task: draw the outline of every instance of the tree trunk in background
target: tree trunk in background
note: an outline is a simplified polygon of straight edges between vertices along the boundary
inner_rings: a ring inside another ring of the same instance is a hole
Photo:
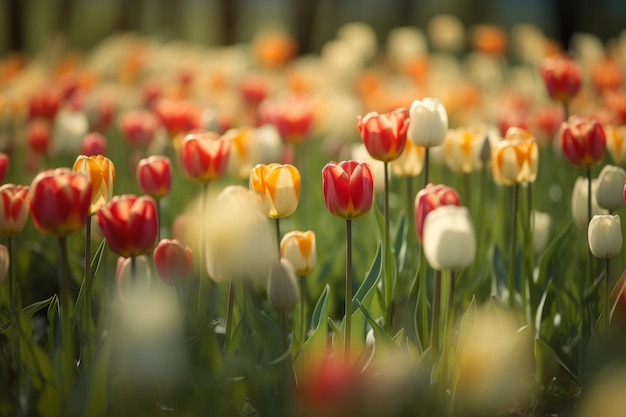
[[[71,27],[74,12],[75,4],[74,0],[59,0],[58,7],[54,29],[60,32],[69,38],[69,34]]]
[[[8,46],[10,51],[19,52],[23,51],[24,47],[24,35],[23,31],[24,21],[24,9],[23,4],[24,0],[8,0],[8,26],[7,30],[8,40]]]
[[[119,18],[118,23],[118,30],[125,31],[138,31],[141,26],[141,17],[144,4],[144,0],[119,0],[118,7]]]
[[[304,54],[312,52],[312,48],[313,34],[316,22],[317,8],[317,0],[301,0],[297,6],[294,9],[295,14],[294,19],[296,33],[295,34],[300,54]]]
[[[185,6],[185,0],[161,0],[157,2],[158,12],[158,25],[164,30],[167,37],[170,38],[179,38],[181,34],[181,11]]]
[[[577,17],[580,13],[582,4],[579,0],[556,0],[555,5],[556,9],[557,31],[559,40],[564,49],[567,51],[572,34],[577,30],[578,24]]]
[[[237,16],[238,0],[220,0],[222,28],[221,35],[221,44],[226,46],[235,43]]]
[[[417,23],[413,20],[415,15],[414,13],[416,0],[397,0],[397,9],[396,20],[397,24],[394,24],[394,26],[413,26]]]

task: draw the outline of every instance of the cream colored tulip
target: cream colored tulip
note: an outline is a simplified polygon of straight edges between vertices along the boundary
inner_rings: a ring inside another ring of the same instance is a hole
[[[407,136],[416,145],[429,148],[435,146],[441,145],[445,139],[448,127],[448,116],[445,108],[440,100],[433,98],[424,98],[426,99],[413,101],[410,110],[410,122]]]
[[[268,280],[268,286],[267,291],[270,301],[278,313],[289,313],[295,306],[299,298],[299,291],[294,268],[288,260],[283,258],[280,262],[274,263],[270,269]]]
[[[624,185],[626,178],[626,171],[620,167],[612,165],[605,165],[601,171],[598,178],[598,186],[595,195],[597,202],[599,206],[610,211],[614,211],[624,206]]]
[[[393,175],[401,177],[414,177],[419,175],[423,171],[424,162],[425,148],[421,146],[415,145],[412,141],[407,141],[403,151],[399,158],[391,161],[391,170]]]
[[[550,234],[551,219],[549,214],[544,212],[536,211],[532,211],[532,218],[533,242],[534,251],[536,254],[542,251],[546,246],[548,242]]]
[[[431,267],[436,270],[458,270],[468,267],[474,260],[476,252],[476,238],[469,211],[466,207],[449,205],[440,207],[432,211],[426,216],[423,233],[423,246],[425,255]]]
[[[587,228],[588,222],[588,212],[587,208],[588,200],[588,182],[586,178],[578,177],[574,185],[571,203],[571,212],[572,218],[577,227],[583,230]],[[592,197],[591,206],[591,215],[608,214],[608,210],[601,208],[598,204],[596,199],[598,184],[598,180],[593,178],[591,186]]]
[[[315,233],[311,230],[303,232],[298,230],[289,232],[282,237],[281,244],[281,257],[287,259],[293,266],[297,275],[301,276],[309,274],[315,267],[317,263],[316,238]]]
[[[589,224],[588,231],[588,237],[589,247],[593,255],[599,258],[605,259],[610,258],[621,252],[623,240],[621,230],[621,224],[619,215],[595,215]]]

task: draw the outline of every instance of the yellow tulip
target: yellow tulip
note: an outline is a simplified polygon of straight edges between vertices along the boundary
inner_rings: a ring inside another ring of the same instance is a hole
[[[103,206],[111,200],[113,193],[113,184],[115,177],[115,170],[114,165],[111,160],[101,155],[95,156],[90,156],[80,155],[76,160],[73,167],[73,171],[86,174],[91,178],[92,189],[90,206],[89,211],[89,215],[93,215]]]
[[[531,183],[535,181],[537,175],[538,165],[538,147],[534,136],[524,129],[515,127],[511,127],[507,132],[504,139],[497,144],[492,155],[492,163],[493,175],[495,182],[502,185],[509,186],[519,183]]]
[[[251,170],[249,184],[250,189],[256,193],[262,206],[269,217],[276,219],[284,218],[292,214],[296,209],[299,201],[300,189],[300,174],[297,168],[288,164],[283,165],[277,163],[273,163],[268,165],[258,164]]]

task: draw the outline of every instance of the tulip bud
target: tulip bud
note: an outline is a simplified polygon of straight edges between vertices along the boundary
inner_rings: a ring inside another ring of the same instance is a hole
[[[414,206],[415,210],[416,231],[420,240],[423,241],[423,231],[425,220],[429,213],[439,207],[446,205],[454,205],[458,206],[460,203],[460,198],[457,192],[454,188],[440,184],[437,185],[429,184],[417,193]]]
[[[171,186],[171,164],[169,158],[157,155],[146,158],[140,160],[137,166],[136,173],[137,179],[141,189],[144,193],[152,197],[157,200],[166,196],[170,192]]]
[[[326,206],[330,213],[338,217],[346,219],[353,219],[361,216],[367,213],[371,209],[373,197],[373,183],[374,183],[372,171],[368,164],[351,161],[344,161],[339,164],[333,161],[327,164],[322,171],[322,177],[323,192]]]
[[[315,233],[311,231],[302,232],[300,231],[292,231],[284,235],[281,241],[281,257],[287,259],[293,266],[297,275],[302,276],[307,275],[313,270],[317,263],[317,258]]]
[[[577,64],[569,58],[564,56],[548,57],[541,64],[541,75],[543,79],[550,97],[561,102],[566,102],[573,98],[579,91],[581,87],[581,82],[582,78],[581,71]]]
[[[276,311],[280,313],[288,313],[294,308],[297,303],[299,296],[299,291],[294,268],[288,260],[284,259],[273,264],[269,272],[268,285],[267,291],[271,302]]]
[[[80,155],[76,160],[73,167],[73,171],[86,174],[90,177],[92,186],[91,195],[91,202],[89,211],[89,215],[95,214],[98,210],[112,199],[113,191],[113,182],[115,178],[115,169],[111,160],[101,155],[93,156]]]
[[[406,137],[409,124],[409,114],[406,109],[400,108],[391,113],[379,114],[375,112],[371,112],[362,117],[358,116],[358,129],[364,144],[372,158],[385,162],[397,159],[401,155],[406,143]]]
[[[10,259],[9,258],[8,249],[5,245],[0,245],[0,283],[4,282],[5,281],[7,277]]]
[[[192,252],[190,248],[184,246],[176,240],[162,239],[157,245],[153,253],[154,260],[158,274],[162,281],[171,285],[175,285],[184,281],[188,276],[191,265]]]
[[[596,199],[599,206],[610,211],[614,211],[624,206],[623,189],[626,178],[626,171],[621,167],[610,165],[605,165],[601,171],[598,178],[598,186],[596,192]]]
[[[181,157],[182,167],[186,175],[195,180],[202,183],[207,183],[216,179],[222,176],[227,166],[230,146],[230,142],[220,137],[217,133],[206,131],[195,130],[185,136],[182,146]]]
[[[486,136],[482,129],[478,128],[459,128],[449,130],[443,143],[444,151],[444,160],[449,169],[454,172],[467,174],[481,169],[483,165],[483,158],[482,158],[487,141]]]
[[[541,252],[545,247],[548,241],[550,235],[550,231],[551,219],[549,214],[547,213],[537,211],[533,211],[532,214],[533,240],[533,245],[535,254]]]
[[[0,236],[14,236],[20,233],[24,227],[29,213],[29,187],[25,186],[10,184],[5,184],[0,187]]]
[[[587,211],[588,197],[588,182],[586,178],[578,177],[573,187],[571,206],[572,218],[577,227],[584,230],[588,224],[588,215]],[[593,179],[591,190],[592,194],[591,205],[592,216],[602,214],[608,214],[607,210],[601,208],[598,204],[596,199],[598,184],[598,179]]]
[[[519,183],[531,183],[535,181],[537,175],[539,154],[537,144],[535,138],[526,130],[521,128],[513,127],[508,129],[504,139],[497,144],[492,154],[492,166],[494,181],[499,184],[509,186]]]
[[[81,154],[88,156],[104,155],[106,152],[106,146],[107,144],[106,139],[101,133],[97,132],[92,132],[83,138]]]
[[[415,145],[426,147],[431,147],[441,145],[445,138],[448,127],[448,118],[446,110],[442,103],[438,99],[430,98],[425,98],[423,101],[415,100],[412,104],[410,110],[410,122],[408,132],[408,137]]]
[[[284,165],[273,163],[268,165],[259,164],[251,170],[249,183],[250,185],[250,190],[256,193],[262,206],[269,217],[276,219],[284,218],[292,214],[296,209],[298,204],[300,193],[300,174],[297,168],[289,164]]]
[[[620,253],[622,246],[622,238],[620,217],[617,215],[595,215],[589,224],[588,231],[588,240],[590,249],[593,255],[603,259],[610,258]]]
[[[148,257],[144,255],[134,257],[135,267],[134,277],[131,266],[132,258],[118,257],[116,268],[116,287],[117,293],[121,300],[126,300],[127,296],[137,291],[144,291],[148,289],[152,286],[152,280],[150,264]]]
[[[440,207],[430,212],[427,216],[424,224],[423,245],[426,258],[433,269],[438,270],[446,269],[451,270],[458,270],[468,267],[474,260],[476,252],[476,239],[468,209],[464,207],[450,205]]]
[[[562,123],[559,134],[563,152],[567,158],[573,165],[585,167],[592,166],[603,159],[606,151],[606,135],[602,125],[597,122],[573,116],[567,121]]]
[[[4,153],[0,153],[0,182],[3,182],[5,178],[8,171],[9,163],[9,157],[8,155]]]

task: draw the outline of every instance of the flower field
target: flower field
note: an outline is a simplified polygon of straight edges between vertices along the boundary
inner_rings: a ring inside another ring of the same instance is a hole
[[[5,56],[0,67],[0,416],[495,416],[621,416],[626,406],[626,269],[621,218],[626,197],[626,36],[604,43],[583,33],[566,51],[529,24],[510,34],[493,25],[453,38],[454,30],[424,34],[416,28],[394,28],[382,48],[368,25],[348,24],[315,55],[297,56],[295,41],[284,32],[263,32],[250,43],[226,47],[206,47],[175,41],[164,43],[130,34],[115,34],[87,53],[57,47],[31,56]]]

